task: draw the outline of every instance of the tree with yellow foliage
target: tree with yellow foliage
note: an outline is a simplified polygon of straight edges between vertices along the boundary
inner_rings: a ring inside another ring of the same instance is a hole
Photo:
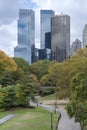
[[[17,68],[17,66],[15,62],[11,57],[7,56],[4,52],[0,50],[0,77],[2,73],[3,74],[4,71],[15,71]]]

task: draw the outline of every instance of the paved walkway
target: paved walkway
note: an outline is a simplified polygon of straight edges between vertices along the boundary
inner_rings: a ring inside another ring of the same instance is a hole
[[[75,118],[72,118],[70,119],[66,111],[63,107],[61,107],[57,109],[56,112],[60,112],[61,113],[61,117],[58,125],[58,130],[81,130],[80,124],[75,122],[74,119]],[[53,111],[55,111],[55,108],[49,105],[41,104],[39,104],[37,105],[43,108],[52,112]],[[31,102],[31,106],[32,105],[36,106],[36,104]]]
[[[14,114],[10,114],[0,119],[0,125],[1,125],[12,118],[16,116]]]
[[[61,116],[58,127],[58,130],[81,130],[80,124],[75,122],[74,119],[75,118],[70,119],[65,109],[63,108],[59,108],[58,110],[61,114]]]

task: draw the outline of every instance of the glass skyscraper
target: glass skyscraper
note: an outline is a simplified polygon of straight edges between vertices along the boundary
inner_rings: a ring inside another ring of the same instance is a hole
[[[17,24],[18,22],[18,46],[14,48],[14,55],[15,57],[19,57],[23,58],[31,64],[32,62],[32,50],[35,44],[35,14],[33,10],[25,9],[20,9],[19,12],[19,18]]]
[[[43,49],[45,49],[45,33],[52,31],[51,30],[51,19],[54,15],[56,13],[52,10],[41,10],[40,13],[40,46],[41,44],[40,48]]]
[[[51,22],[51,43],[52,55],[52,59],[55,60],[62,62],[64,60],[69,58],[70,54],[70,16],[63,14],[59,15],[54,15],[56,16],[52,17]]]

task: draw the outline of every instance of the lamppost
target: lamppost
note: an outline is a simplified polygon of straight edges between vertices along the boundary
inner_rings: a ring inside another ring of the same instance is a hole
[[[55,112],[56,114],[57,104],[57,91],[55,94]]]
[[[53,111],[51,109],[51,130],[53,130]]]

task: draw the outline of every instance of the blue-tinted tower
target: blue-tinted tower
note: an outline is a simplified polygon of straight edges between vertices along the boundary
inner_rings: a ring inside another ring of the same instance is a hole
[[[14,48],[14,55],[15,57],[19,57],[23,58],[31,64],[32,62],[32,49],[34,48],[35,42],[35,14],[33,10],[25,9],[20,9],[19,12],[19,18],[17,24],[18,22],[18,46]]]
[[[45,49],[45,33],[50,32],[51,32],[51,19],[55,14],[56,13],[52,10],[41,10],[40,13],[40,47],[41,49]]]

